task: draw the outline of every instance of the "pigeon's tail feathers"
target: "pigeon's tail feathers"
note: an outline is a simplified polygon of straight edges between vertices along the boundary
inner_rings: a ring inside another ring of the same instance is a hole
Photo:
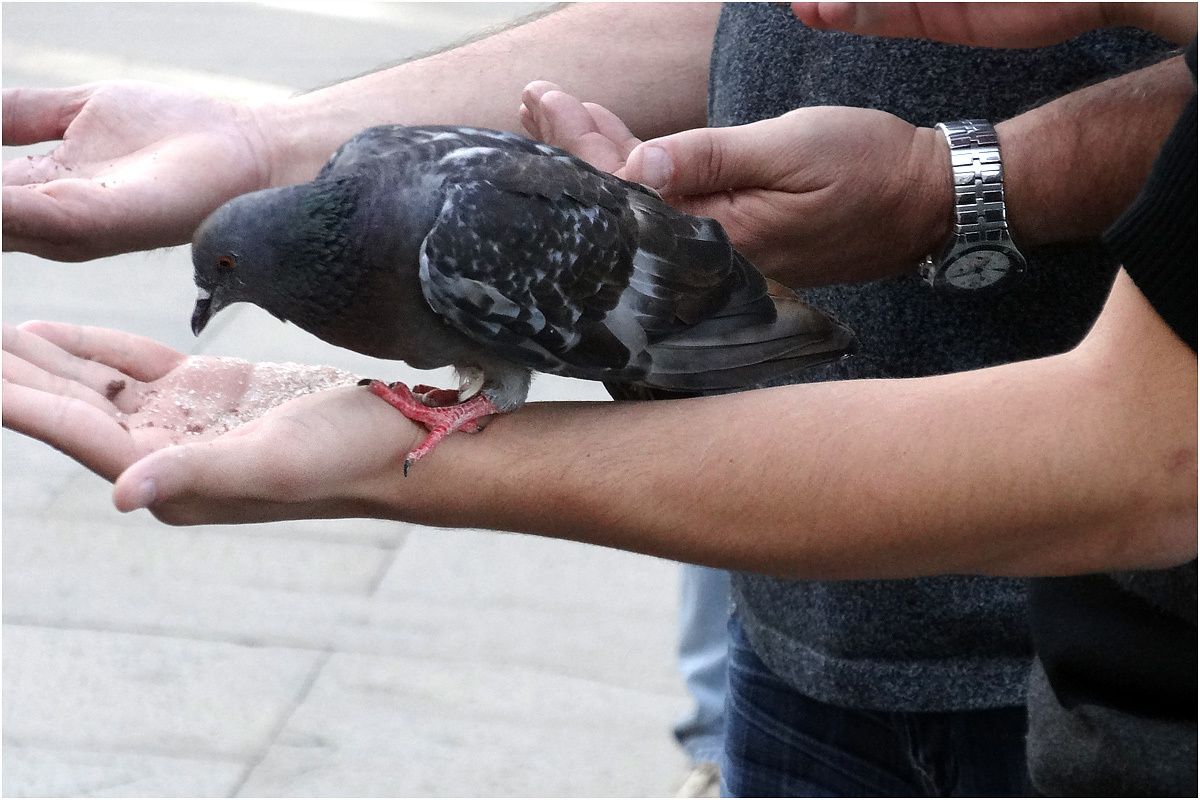
[[[760,303],[739,306],[735,301],[704,321],[680,334],[655,343],[650,349],[652,364],[649,373],[639,382],[649,387],[677,392],[706,392],[729,391],[776,384],[804,369],[853,354],[856,344],[854,334],[836,319],[806,303],[791,290],[769,279],[767,297],[774,309],[773,319],[763,319]]]

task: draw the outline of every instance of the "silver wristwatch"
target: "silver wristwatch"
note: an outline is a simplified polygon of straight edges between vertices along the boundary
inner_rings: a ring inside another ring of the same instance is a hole
[[[949,142],[954,189],[954,227],[950,240],[939,252],[926,257],[919,267],[922,277],[935,288],[956,291],[998,290],[1010,287],[1028,270],[1026,262],[1009,235],[1004,202],[1003,171],[995,128],[985,120],[964,120],[936,125]]]

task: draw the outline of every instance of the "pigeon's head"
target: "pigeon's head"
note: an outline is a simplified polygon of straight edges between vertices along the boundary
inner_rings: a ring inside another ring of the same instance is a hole
[[[250,301],[283,320],[304,321],[320,310],[322,299],[336,295],[346,267],[345,257],[354,209],[354,187],[345,181],[319,181],[300,185],[259,191],[236,197],[214,211],[195,232],[192,244],[192,257],[198,294],[191,321],[193,333],[199,335],[214,314],[230,304]]]

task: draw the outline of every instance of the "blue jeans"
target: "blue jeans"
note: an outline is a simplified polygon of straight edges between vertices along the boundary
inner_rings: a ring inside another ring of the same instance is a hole
[[[727,688],[726,670],[727,664],[730,581],[729,572],[701,566],[684,564],[681,573],[680,627],[678,668],[695,703],[693,711],[675,725],[674,736],[693,763],[718,761],[723,748],[724,712]]]
[[[754,653],[735,618],[730,623],[729,695],[727,700],[725,751],[721,762],[722,796],[747,797],[934,796],[1028,796],[1031,792],[1025,761],[1025,710],[1024,706],[961,712],[877,712],[832,706],[800,694],[775,676]]]

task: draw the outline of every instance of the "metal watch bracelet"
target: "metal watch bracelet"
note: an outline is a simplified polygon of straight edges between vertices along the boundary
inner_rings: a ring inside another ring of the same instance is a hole
[[[1011,243],[1006,219],[1003,186],[1003,174],[997,137],[994,127],[985,120],[962,120],[936,124],[949,143],[954,193],[954,225],[950,246],[965,246],[984,243]],[[949,251],[948,247],[942,253],[931,255],[921,264],[921,273],[931,284],[940,260]]]

